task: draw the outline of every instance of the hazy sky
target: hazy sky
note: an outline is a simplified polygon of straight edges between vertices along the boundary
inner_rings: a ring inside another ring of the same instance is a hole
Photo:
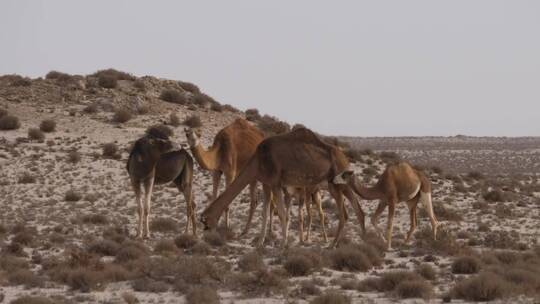
[[[540,135],[540,1],[489,0],[415,1],[188,1],[39,1],[1,0],[0,5],[0,74],[15,73],[36,77],[54,69],[70,73],[87,74],[103,68],[113,67],[139,76],[148,75],[194,82],[219,101],[242,109],[254,108],[292,123],[299,122],[325,134],[369,136],[374,135]]]

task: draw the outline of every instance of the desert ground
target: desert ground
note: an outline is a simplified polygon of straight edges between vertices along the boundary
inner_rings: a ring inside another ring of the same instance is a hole
[[[149,77],[135,77],[112,69],[85,76],[51,73],[37,80],[9,74],[0,78],[0,303],[374,303],[507,302],[539,303],[540,294],[540,138],[425,137],[405,138],[328,138],[343,147],[351,161],[351,167],[366,184],[373,185],[387,164],[403,159],[423,170],[432,182],[435,214],[441,223],[438,240],[433,240],[426,211],[420,207],[418,211],[418,227],[411,243],[403,244],[404,234],[409,230],[409,215],[404,202],[397,206],[392,251],[386,251],[384,241],[376,235],[368,219],[378,202],[361,200],[361,205],[366,214],[367,235],[362,238],[358,222],[350,205],[345,237],[338,248],[330,249],[322,237],[319,219],[315,211],[310,241],[300,245],[298,239],[297,205],[292,206],[289,248],[279,248],[281,236],[277,218],[265,248],[254,248],[261,226],[261,203],[256,210],[254,224],[247,236],[239,237],[250,209],[247,189],[232,203],[231,229],[221,227],[216,231],[206,233],[198,222],[198,238],[185,233],[186,205],[183,197],[173,185],[159,185],[154,188],[150,221],[152,236],[147,241],[135,238],[137,218],[135,199],[126,169],[126,163],[132,143],[152,125],[165,124],[174,131],[173,140],[177,149],[187,148],[184,127],[200,127],[204,147],[208,147],[219,130],[241,116],[246,118],[269,134],[287,131],[287,124],[252,109],[244,112],[218,102],[190,83]],[[197,215],[210,203],[212,183],[210,174],[196,165],[193,186]],[[337,208],[326,191],[322,193],[330,242],[334,236],[338,221]],[[378,223],[386,226],[386,210]]]

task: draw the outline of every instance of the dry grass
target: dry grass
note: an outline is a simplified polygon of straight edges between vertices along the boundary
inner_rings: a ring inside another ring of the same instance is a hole
[[[176,246],[179,248],[184,249],[192,248],[198,242],[196,238],[191,234],[182,234],[177,237],[176,237],[174,241]]]
[[[26,295],[17,298],[11,301],[10,304],[54,304],[56,303],[52,300],[46,297],[42,296],[32,296]]]
[[[50,119],[45,119],[47,120],[43,120],[40,124],[40,130],[47,133],[54,132],[56,129],[56,123],[54,120]]]
[[[196,286],[189,291],[186,296],[186,300],[188,304],[216,304],[221,302],[215,288],[208,286]]]
[[[322,258],[320,254],[316,251],[302,248],[295,248],[289,250],[286,254],[285,260],[283,266],[289,275],[294,276],[304,276],[310,274],[314,270],[322,266]]]
[[[24,172],[18,179],[18,183],[21,184],[29,184],[34,183],[36,182],[36,178],[32,174],[28,172]]]
[[[104,240],[95,241],[89,244],[88,247],[88,252],[93,253],[105,256],[115,256],[118,252],[120,248],[120,244],[116,242],[111,240],[103,239]]]
[[[498,276],[492,273],[485,272],[457,283],[457,285],[453,288],[451,293],[454,297],[471,301],[491,301],[506,296],[508,293],[508,289],[505,282]]]
[[[452,264],[452,273],[459,274],[473,274],[479,272],[481,268],[481,263],[479,259],[473,256],[463,256],[455,259]]]
[[[135,291],[141,292],[145,292],[160,293],[168,291],[170,287],[167,283],[159,281],[149,278],[143,278],[133,281],[132,286]]]
[[[114,114],[112,120],[117,123],[124,123],[132,119],[133,115],[132,114],[129,110],[123,109],[117,109]]]
[[[262,255],[257,251],[253,251],[243,255],[239,260],[238,263],[240,270],[247,272],[252,271],[256,271],[264,268],[265,266]]]
[[[168,139],[174,135],[174,131],[169,127],[163,124],[156,124],[147,128],[145,132],[148,135],[158,138],[164,139]]]
[[[350,245],[346,245],[332,250],[328,253],[328,257],[332,268],[337,270],[344,271],[366,271],[372,268],[373,265],[371,261],[368,256],[357,247]]]
[[[102,155],[106,158],[117,159],[121,158],[120,157],[119,153],[118,155],[119,149],[116,143],[107,143],[103,145],[102,150]]]
[[[102,75],[98,77],[98,85],[103,88],[112,89],[117,87],[118,81],[114,76],[108,75]]]
[[[81,158],[81,154],[77,151],[73,150],[69,152],[68,151],[67,157],[67,161],[74,164],[80,162]]]
[[[403,299],[408,298],[417,298],[430,299],[433,295],[433,289],[432,285],[428,282],[424,280],[414,280],[412,281],[404,281],[399,283],[396,288],[395,292],[398,297]]]
[[[206,232],[205,232],[203,237],[204,241],[213,246],[218,247],[222,246],[226,244],[225,240],[221,234],[217,231],[208,231]]]
[[[172,126],[176,127],[180,125],[181,123],[180,119],[176,113],[171,113],[169,116],[169,122]]]
[[[429,264],[425,263],[420,265],[415,269],[417,273],[425,279],[431,281],[436,280],[437,276],[437,271]]]
[[[8,274],[8,280],[10,284],[17,285],[23,285],[27,288],[31,288],[42,287],[44,282],[43,278],[36,275],[31,271],[26,269],[20,269],[15,271]]]
[[[310,303],[311,304],[350,304],[351,302],[351,298],[342,293],[338,291],[332,290],[328,290],[323,294],[314,298]]]
[[[150,228],[152,231],[163,232],[173,232],[178,230],[179,226],[179,224],[173,219],[169,217],[159,217],[161,218],[156,218],[151,221],[150,224]]]
[[[173,89],[166,89],[161,92],[160,99],[169,102],[184,105],[187,103],[187,99],[183,93],[177,90]]]
[[[43,141],[45,138],[45,134],[40,129],[34,128],[29,128],[28,131],[28,138],[32,140],[41,141]]]
[[[193,94],[198,94],[201,92],[199,88],[199,87],[194,84],[189,82],[179,81],[178,83],[184,90],[189,92]]]
[[[68,202],[76,202],[82,199],[82,195],[73,189],[71,189],[67,191],[64,197],[64,200]]]
[[[199,116],[195,115],[191,115],[186,118],[183,123],[185,125],[192,128],[197,128],[202,126],[202,122]]]

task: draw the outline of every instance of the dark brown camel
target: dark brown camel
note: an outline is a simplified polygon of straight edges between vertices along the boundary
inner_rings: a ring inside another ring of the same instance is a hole
[[[283,246],[287,246],[288,228],[288,223],[283,196],[283,187],[287,186],[304,188],[317,185],[324,181],[328,182],[329,190],[336,201],[338,207],[340,218],[337,234],[332,246],[337,245],[346,220],[343,203],[343,194],[350,200],[357,214],[363,232],[365,233],[364,214],[353,192],[348,184],[337,185],[332,182],[337,175],[347,170],[349,166],[348,159],[340,149],[323,142],[311,130],[300,128],[288,133],[267,138],[259,144],[254,155],[229,187],[213,202],[202,212],[201,219],[206,229],[215,229],[221,215],[234,199],[246,186],[254,181],[259,181],[263,184],[264,202],[262,228],[258,246],[262,246],[264,242],[268,220],[268,214],[272,197],[275,199],[276,207],[282,225]]]
[[[149,223],[149,219],[151,200],[151,196],[154,184],[161,184],[173,182],[179,190],[184,196],[187,207],[187,222],[185,232],[188,232],[191,222],[193,234],[196,235],[195,206],[192,197],[193,165],[193,160],[189,153],[183,149],[173,151],[169,151],[173,147],[171,142],[165,134],[154,130],[136,141],[130,153],[127,164],[127,168],[131,181],[133,189],[135,193],[139,219],[137,233],[137,237],[150,238]],[[141,200],[141,184],[144,189],[144,201]]]

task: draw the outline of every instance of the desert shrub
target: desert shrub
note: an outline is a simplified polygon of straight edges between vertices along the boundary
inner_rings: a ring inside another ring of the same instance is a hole
[[[56,122],[55,121],[50,119],[45,119],[47,120],[43,120],[40,124],[40,130],[47,133],[55,131],[56,126]]]
[[[15,271],[8,274],[8,282],[14,285],[23,285],[27,288],[31,288],[40,287],[43,285],[43,279],[36,275],[31,271],[26,269],[22,269]]]
[[[285,122],[281,121],[278,119],[274,117],[268,115],[264,115],[263,117],[259,119],[258,124],[258,126],[265,134],[270,135],[282,134],[290,131],[290,126]]]
[[[451,208],[447,208],[444,204],[434,204],[433,206],[433,210],[435,214],[440,220],[453,221],[462,221],[463,219],[462,215],[455,209]],[[422,210],[422,216],[426,216],[427,218],[427,212],[424,207]]]
[[[12,243],[15,243],[28,246],[29,245],[33,242],[34,238],[34,234],[29,231],[25,230],[17,233],[16,233],[12,239]]]
[[[466,250],[462,245],[458,243],[453,233],[446,229],[438,229],[437,240],[434,240],[431,228],[426,226],[415,233],[416,243],[416,247],[420,249],[431,250],[441,254],[454,255]]]
[[[177,90],[173,89],[166,89],[162,91],[160,95],[160,99],[163,100],[167,102],[175,103],[183,105],[187,103],[187,99],[183,93]]]
[[[63,279],[64,283],[69,286],[73,290],[77,290],[83,292],[89,292],[96,289],[101,282],[101,278],[98,272],[93,270],[82,268],[76,268],[78,269],[68,271],[63,275],[65,276]]]
[[[208,286],[196,286],[189,291],[186,296],[186,300],[188,304],[217,304],[221,302],[215,288],[212,288]]]
[[[6,115],[0,118],[0,130],[13,130],[18,129],[21,125],[18,118],[14,116],[8,115]]]
[[[80,193],[77,192],[73,189],[71,189],[67,191],[64,197],[64,200],[68,202],[75,202],[81,200],[82,197]]]
[[[472,171],[468,173],[467,176],[468,177],[471,179],[476,180],[480,180],[484,178],[484,176],[481,172],[477,171]]]
[[[498,276],[492,273],[484,272],[462,281],[458,282],[452,289],[451,293],[454,297],[471,301],[491,301],[505,296],[508,292],[505,282]]]
[[[173,240],[167,239],[163,239],[165,240],[159,240],[154,246],[154,252],[159,253],[169,253],[176,252],[177,250],[177,248]]]
[[[35,183],[36,181],[36,179],[33,175],[28,172],[24,172],[19,178],[18,181],[19,184],[26,184]]]
[[[25,295],[17,298],[11,301],[10,304],[54,304],[56,303],[52,300],[46,297],[42,296],[37,296]]]
[[[26,259],[18,257],[8,254],[4,254],[1,256],[0,263],[0,269],[1,269],[9,273],[14,272],[21,269],[28,269],[29,265]]]
[[[8,115],[8,111],[2,108],[0,108],[0,118],[4,117],[4,116]]]
[[[498,260],[502,263],[507,265],[514,264],[521,260],[521,258],[520,254],[512,251],[504,250],[506,251],[501,251],[495,252],[495,255]]]
[[[26,77],[23,77],[19,75],[12,75],[11,78],[10,85],[13,86],[30,86],[32,83],[31,79]]]
[[[251,296],[262,295],[270,295],[277,292],[282,292],[287,286],[288,281],[277,273],[266,269],[261,269],[254,272],[246,273],[239,273],[233,274],[229,281],[234,286],[231,286],[233,290],[240,290],[244,294]]]
[[[149,278],[143,278],[133,281],[132,286],[135,291],[144,292],[160,293],[168,291],[169,287],[169,285],[163,282],[159,281]]]
[[[102,150],[102,155],[107,158],[118,158],[119,155],[118,154],[119,149],[117,145],[116,144],[111,142],[112,143],[107,143],[103,145]]]
[[[428,280],[432,281],[436,279],[437,275],[437,271],[429,264],[428,264],[425,263],[420,265],[416,268],[416,272],[425,279]]]
[[[117,80],[130,80],[132,81],[136,79],[136,77],[128,73],[109,68],[110,69],[100,70],[91,75],[91,76],[98,77],[107,76],[113,78]]]
[[[256,109],[248,109],[245,111],[246,119],[252,121],[256,121],[260,119],[261,117],[259,111]]]
[[[484,240],[484,246],[488,247],[500,249],[506,249],[517,248],[519,240],[519,236],[506,231],[491,231],[485,235]]]
[[[310,303],[311,304],[350,304],[351,302],[351,298],[342,293],[338,291],[332,290],[328,290],[323,294],[314,298]]]
[[[110,75],[102,75],[98,77],[98,85],[103,88],[107,88],[109,89],[116,88],[117,86],[117,81],[118,79]]]
[[[305,280],[307,281],[302,281],[300,285],[300,290],[301,294],[308,295],[320,295],[321,293],[321,291],[319,287],[315,284],[314,280]]]
[[[500,218],[511,218],[513,215],[512,207],[499,203],[495,208],[495,215]]]
[[[182,270],[178,275],[177,279],[181,279],[188,284],[201,284],[210,283],[222,280],[227,271],[224,265],[219,264],[205,257],[195,256],[183,256],[178,262],[178,269]],[[197,265],[197,267],[193,267],[193,265]]]
[[[81,159],[81,154],[77,151],[73,150],[69,152],[68,151],[67,158],[68,162],[73,163],[78,163]]]
[[[145,133],[150,136],[163,139],[168,139],[174,135],[174,131],[169,127],[163,124],[156,124],[156,125],[149,126],[145,132]]]
[[[178,82],[181,88],[193,94],[199,94],[200,92],[200,91],[199,87],[194,84],[189,82],[180,81]]]
[[[338,248],[334,249],[329,252],[329,258],[332,268],[342,271],[344,270],[349,271],[365,271],[369,270],[372,266],[370,259],[360,250],[356,247],[350,245],[346,245]]]
[[[40,129],[34,128],[29,128],[28,131],[28,137],[33,140],[42,141],[44,140],[45,136],[45,135]]]
[[[115,256],[119,250],[120,249],[120,245],[116,242],[111,240],[103,239],[104,240],[94,241],[88,245],[88,250],[89,252],[105,256]]]
[[[176,231],[178,227],[178,223],[173,219],[169,217],[159,217],[161,218],[156,218],[152,220],[150,224],[150,228],[152,231],[163,232],[171,232]]]
[[[195,94],[193,99],[193,103],[201,107],[205,107],[208,105],[218,104],[212,97],[206,94],[202,93],[197,93],[199,94]]]
[[[192,116],[188,116],[184,121],[183,124],[189,127],[194,128],[200,127],[202,126],[202,122],[199,116],[195,115],[190,115]]]
[[[260,253],[256,251],[252,251],[243,255],[239,260],[238,264],[239,268],[243,271],[255,271],[261,269],[263,269],[265,266],[263,259],[263,258]]]
[[[96,103],[92,103],[94,104],[91,104],[87,106],[83,109],[83,112],[88,113],[90,114],[95,113],[98,111],[98,105]]]
[[[223,104],[225,105],[222,105],[223,110],[226,111],[236,113],[240,112],[239,110],[231,105],[227,104]]]
[[[219,104],[215,103],[217,104],[212,104],[210,108],[212,111],[219,112],[223,112],[224,108],[221,104]]]
[[[74,80],[74,76],[69,74],[57,71],[50,71],[50,72],[46,74],[45,78],[48,79],[57,80],[55,81],[66,83],[70,82]]]
[[[217,247],[225,245],[225,241],[223,237],[219,232],[215,231],[209,231],[204,233],[204,237],[203,237],[205,241],[206,242],[211,245]]]
[[[145,91],[146,89],[146,85],[143,80],[139,79],[138,79],[136,80],[135,80],[133,84],[135,88],[140,89],[138,90]]]
[[[312,261],[310,261],[308,256],[296,254],[291,256],[287,257],[284,267],[291,276],[304,276],[310,273],[314,266]]]
[[[388,162],[395,162],[400,160],[401,159],[399,155],[395,152],[387,151],[385,151],[381,152],[380,155],[379,155],[383,161]]]
[[[509,200],[509,196],[500,190],[496,189],[487,192],[483,194],[483,197],[486,201],[491,202],[505,202]]]
[[[406,281],[400,282],[397,286],[395,290],[396,293],[399,298],[419,298],[428,299],[433,296],[433,289],[432,285],[428,282],[424,280],[414,280],[410,281]]]
[[[114,114],[113,117],[113,121],[119,123],[124,123],[132,119],[133,115],[132,114],[129,110],[123,109],[117,109]]]
[[[117,262],[125,262],[138,259],[143,257],[148,254],[148,250],[145,245],[140,243],[134,242],[127,242],[123,243],[119,251],[117,252],[115,257]]]
[[[183,249],[187,249],[193,247],[197,242],[197,241],[196,237],[191,234],[182,234],[177,237],[176,237],[174,241],[177,247]]]
[[[83,223],[87,224],[102,225],[103,225],[108,223],[108,219],[105,215],[101,214],[85,214],[87,215],[83,215],[81,219]]]
[[[169,117],[169,122],[171,125],[176,127],[180,125],[181,123],[180,118],[175,114],[177,113],[171,113]]]
[[[479,272],[479,271],[481,267],[481,263],[476,257],[470,256],[461,256],[463,257],[459,257],[453,261],[452,266],[452,272],[456,274],[471,274]]]

